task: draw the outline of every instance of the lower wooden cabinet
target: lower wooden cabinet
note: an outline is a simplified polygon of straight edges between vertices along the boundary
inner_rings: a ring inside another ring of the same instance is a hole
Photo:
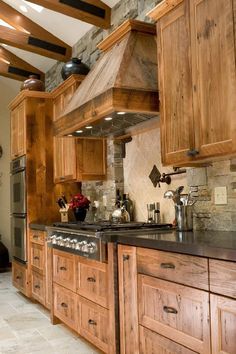
[[[75,256],[71,254],[58,250],[53,250],[53,281],[60,285],[61,285],[73,291],[76,291],[75,272]]]
[[[195,354],[197,353],[184,347],[170,340],[165,337],[161,336],[155,332],[152,331],[144,327],[140,326],[139,325],[140,341],[140,354]]]
[[[53,308],[55,316],[61,320],[70,327],[75,330],[77,330],[77,316],[78,318],[77,309],[77,295],[71,291],[59,285],[55,284],[54,285],[54,308]]]
[[[27,279],[28,273],[26,265],[21,264],[17,262],[13,261],[12,264],[12,277],[13,285],[18,289],[25,295],[27,296],[28,294],[28,283]]]
[[[236,354],[236,300],[229,299],[223,296],[211,295],[211,317],[212,339],[212,354]]]
[[[36,272],[32,271],[31,278],[31,293],[33,298],[38,301],[42,304],[44,305],[45,303],[45,277],[42,275]]]
[[[109,317],[108,310],[78,295],[78,303],[79,323],[78,332],[96,346],[100,349],[107,353],[108,351],[109,333],[108,329]]]

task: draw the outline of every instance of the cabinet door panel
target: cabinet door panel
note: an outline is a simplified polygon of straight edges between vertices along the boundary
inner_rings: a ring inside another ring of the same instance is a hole
[[[63,169],[64,171],[63,156],[63,138],[54,137],[54,178],[55,183],[64,181],[64,174]]]
[[[236,301],[215,295],[211,295],[211,310],[212,342],[212,354],[236,354],[236,342],[235,338],[236,330]]]
[[[138,295],[139,303],[139,323],[148,328],[170,339],[199,353],[210,354],[210,337],[209,314],[209,294],[201,290],[194,289],[184,286],[143,275],[138,275],[138,287],[139,291]]]
[[[70,327],[75,330],[77,329],[78,314],[77,313],[77,295],[71,291],[64,288],[56,284],[54,284],[54,293],[53,291],[54,297],[53,305],[54,309],[54,315],[60,319]]]
[[[76,166],[76,142],[74,138],[63,138],[63,150],[64,170],[64,174],[65,180],[76,180],[77,175],[76,174],[77,171]]]
[[[151,354],[149,353],[156,354],[198,354],[166,338],[161,336],[156,333],[145,328],[141,326],[139,326],[140,340],[140,354]]]
[[[191,0],[190,4],[192,59],[194,91],[194,120],[197,134],[196,137],[196,147],[199,152],[200,157],[223,155],[231,153],[233,148],[232,143],[232,138],[235,134],[236,94],[236,80],[234,36],[234,31],[232,5],[232,0]]]
[[[160,19],[157,25],[158,55],[158,61],[161,116],[162,159],[164,164],[178,163],[178,161],[189,160],[186,152],[194,146],[193,127],[192,84],[190,58],[190,34],[188,1],[185,1],[167,15]]]
[[[75,259],[74,255],[61,251],[57,250],[53,250],[53,281],[73,291],[76,291],[75,268]]]

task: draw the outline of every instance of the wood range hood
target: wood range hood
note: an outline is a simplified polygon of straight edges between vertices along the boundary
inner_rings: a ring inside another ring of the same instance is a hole
[[[134,20],[127,20],[102,42],[98,46],[103,52],[100,58],[78,88],[62,115],[55,123],[54,128],[55,135],[60,136],[71,135],[81,137],[105,137],[110,136],[117,137],[126,135],[130,128],[146,124],[150,120],[156,122],[159,111],[159,100],[157,78],[157,60],[156,37],[156,29],[154,25]]]

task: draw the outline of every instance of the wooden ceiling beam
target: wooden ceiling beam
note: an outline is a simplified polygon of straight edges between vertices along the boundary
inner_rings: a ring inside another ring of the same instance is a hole
[[[9,44],[15,47],[30,51],[56,60],[62,61],[66,61],[71,58],[72,52],[71,47],[31,20],[4,2],[5,1],[0,0],[0,18],[15,28],[15,30],[1,25],[0,34],[0,40],[4,43]]]
[[[104,3],[100,0],[26,0],[33,3],[63,14],[77,19],[94,25],[105,29],[110,28],[111,24],[111,8]]]
[[[44,73],[27,62],[17,56],[11,52],[1,46],[0,47],[0,75],[21,81],[23,81],[27,79],[31,74],[37,75],[40,80],[44,81],[45,77]]]

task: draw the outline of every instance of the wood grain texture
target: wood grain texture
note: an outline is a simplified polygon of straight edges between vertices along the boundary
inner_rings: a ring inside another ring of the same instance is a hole
[[[73,292],[55,283],[54,282],[53,289],[54,296],[53,307],[54,305],[53,312],[54,316],[61,320],[67,325],[71,328],[75,330],[77,329],[77,295]]]
[[[80,10],[61,3],[60,2],[59,0],[32,0],[33,3],[40,5],[53,11],[55,11],[71,17],[75,18],[84,22],[87,22],[99,27],[104,28],[109,28],[111,25],[110,20],[111,22],[111,11],[110,7],[100,0],[87,0],[83,1],[86,5],[86,3],[94,5],[101,9],[105,9],[105,14],[104,18],[101,18],[95,15],[89,13],[85,11]]]
[[[236,263],[232,262],[221,261],[213,260],[209,259],[210,285],[210,291],[216,293],[231,297],[236,298]]]
[[[232,354],[236,353],[236,342],[235,338],[236,328],[236,301],[227,298],[214,295],[211,295],[211,308],[212,344],[212,354]]]
[[[33,271],[32,270],[31,277],[31,290],[32,298],[38,301],[43,305],[45,305],[45,277],[37,272]]]
[[[12,277],[13,285],[18,289],[25,295],[26,295],[27,297],[30,292],[28,285],[28,270],[26,266],[27,265],[22,265],[21,263],[14,261],[12,263]]]
[[[77,293],[82,296],[85,297],[106,308],[108,308],[108,272],[107,265],[108,264],[90,260],[82,257],[76,257],[76,267],[77,289]]]
[[[26,127],[25,102],[21,102],[18,107],[15,107],[11,112],[11,158],[14,159],[18,157],[22,156],[26,154]]]
[[[34,243],[44,246],[46,241],[46,233],[45,231],[37,230],[30,229],[29,232],[29,238],[31,243]]]
[[[52,283],[52,276],[53,272],[52,261],[52,248],[47,246],[47,244],[45,244],[45,257],[46,261],[45,266],[45,289],[46,287],[45,295],[45,306],[49,309],[51,309],[52,305],[53,296]]]
[[[121,354],[139,354],[139,341],[138,318],[138,309],[137,286],[137,275],[136,252],[136,248],[130,246],[118,245],[118,252],[119,296],[120,322],[120,350]]]
[[[53,252],[53,282],[54,282],[65,287],[70,290],[76,292],[76,285],[75,264],[75,256],[66,252],[54,249]]]
[[[140,354],[151,354],[149,353],[156,354],[196,354],[196,352],[194,352],[162,336],[142,326],[139,326],[140,338]]]
[[[68,60],[71,56],[71,47],[36,23],[31,20],[18,11],[1,0],[0,3],[0,18],[11,25],[15,29],[8,28],[4,26],[0,26],[0,36],[1,42],[11,45],[15,47],[33,52],[38,54],[47,56],[60,61],[64,61]],[[29,44],[28,41],[30,36],[50,43],[56,45],[58,45],[65,49],[65,55],[57,53],[38,47]]]
[[[44,246],[41,245],[36,243],[31,243],[30,254],[30,260],[31,268],[36,271],[43,275],[45,274],[45,250]]]
[[[195,128],[197,133],[195,147],[200,153],[200,157],[223,155],[232,153],[232,141],[235,131],[236,101],[232,98],[236,96],[236,75],[235,60],[236,62],[234,23],[232,8],[232,0],[194,0],[190,2],[191,30],[192,54],[192,64],[193,84],[195,88],[193,91],[194,114]]]
[[[156,21],[158,20],[167,14],[177,6],[183,2],[185,0],[163,0],[153,9],[149,12],[148,11],[147,16],[151,18]]]
[[[194,289],[155,278],[144,275],[138,275],[138,288],[139,310],[139,323],[148,328],[198,353],[206,354],[210,354],[210,336],[209,313],[209,294],[201,290]]]
[[[206,258],[202,258],[198,257],[180,254],[153,250],[142,248],[137,248],[137,265],[138,273],[149,275],[163,279],[175,282],[194,287],[205,290],[209,290],[208,266],[208,262]]]
[[[186,161],[190,160],[187,156],[187,151],[194,146],[193,110],[192,99],[191,55],[190,38],[189,8],[186,0],[177,7],[158,21],[157,26],[158,70],[160,97],[161,136],[162,142],[162,162],[166,165],[170,164],[175,165],[183,160]]]
[[[81,335],[92,343],[104,352],[109,353],[109,349],[108,345],[109,339],[109,332],[106,330],[108,325],[109,318],[108,314],[108,310],[78,295],[77,297],[78,305],[78,312],[80,312],[78,327],[78,331],[80,335]]]

